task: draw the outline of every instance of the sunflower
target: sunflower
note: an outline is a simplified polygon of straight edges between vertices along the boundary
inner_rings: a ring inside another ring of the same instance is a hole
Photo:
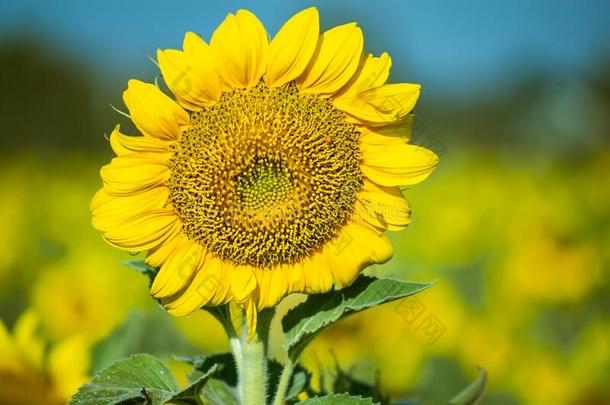
[[[386,84],[392,60],[386,52],[378,56],[363,53],[363,33],[354,22],[320,33],[318,10],[309,7],[289,19],[271,40],[257,17],[244,9],[228,15],[213,34],[209,44],[193,32],[186,33],[182,50],[158,50],[157,57],[163,80],[172,97],[153,84],[131,79],[122,97],[140,136],[123,135],[118,125],[110,135],[110,144],[117,157],[101,169],[103,185],[91,202],[92,222],[110,245],[132,252],[147,251],[145,262],[159,269],[150,291],[172,315],[183,316],[203,307],[234,303],[244,309],[251,329],[255,326],[257,311],[276,305],[287,293],[320,293],[350,284],[366,266],[387,261],[392,255],[392,246],[382,232],[402,229],[410,223],[410,207],[397,186],[411,186],[424,180],[439,162],[430,150],[408,143],[412,121],[411,113],[420,93],[419,84]]]
[[[34,310],[30,309],[20,315],[11,334],[0,318],[0,404],[38,404],[57,405],[66,404],[71,395],[88,379],[87,372],[90,364],[89,347],[85,340],[79,335],[73,335],[66,338],[49,346],[38,332],[40,321],[38,314]]]

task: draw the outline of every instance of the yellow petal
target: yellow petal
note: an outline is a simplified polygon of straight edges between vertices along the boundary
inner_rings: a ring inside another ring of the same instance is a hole
[[[121,133],[119,124],[117,125],[110,136],[110,143],[113,150],[117,156],[133,153],[142,152],[155,152],[159,153],[168,152],[170,143],[159,139],[146,136],[128,136]]]
[[[290,279],[289,266],[278,266],[271,269],[254,269],[254,273],[257,280],[258,290],[258,310],[271,307],[277,304],[283,297],[289,293],[291,288]]]
[[[324,247],[323,251],[328,261],[336,282],[340,286],[345,286],[351,284],[362,270],[370,264],[387,262],[392,256],[392,246],[388,239],[381,233],[376,232],[367,226],[353,222],[349,222],[340,232],[338,236]]]
[[[95,228],[103,232],[107,231],[115,227],[127,218],[136,214],[152,210],[162,209],[166,205],[169,194],[169,190],[165,187],[156,187],[141,193],[119,197],[109,195],[102,187],[95,195],[91,203],[92,223]]]
[[[141,192],[155,187],[164,185],[170,174],[166,162],[171,153],[167,153],[138,153],[122,155],[112,159],[111,163],[103,166],[100,172],[104,184],[104,188],[108,194],[116,196],[128,195]]]
[[[264,305],[270,300],[268,300],[271,283],[271,278],[273,274],[273,269],[268,269],[256,268],[252,270],[257,280],[258,290],[257,296],[258,300],[258,308],[265,308],[268,306]]]
[[[317,46],[319,34],[319,18],[318,11],[315,7],[311,7],[296,14],[286,22],[275,36],[270,45],[269,52],[269,63],[265,77],[266,81],[269,86],[280,86],[294,80],[301,75],[309,63]]]
[[[247,265],[241,265],[237,266],[233,266],[233,272],[231,282],[231,292],[235,301],[240,302],[244,301],[257,286],[257,281],[251,267]]]
[[[334,105],[354,118],[354,122],[363,122],[370,125],[385,125],[396,122],[400,120],[413,110],[419,96],[421,86],[417,84],[405,83],[399,83],[397,84],[387,84],[367,90],[356,95],[340,97],[332,101]]]
[[[123,99],[125,104],[129,110],[132,120],[136,126],[144,135],[166,140],[175,140],[179,138],[181,133],[181,127],[187,125],[189,121],[188,114],[174,101],[162,92],[156,86],[133,79],[128,81],[128,87],[123,94]]]
[[[402,195],[400,191],[397,187],[389,187],[379,186],[370,181],[365,181],[361,191],[358,194],[355,210],[356,217],[364,219],[366,222],[379,228],[395,231],[403,229],[411,222],[411,210],[408,202]]]
[[[310,63],[304,72],[297,80],[297,87],[303,92],[329,95],[336,92],[352,78],[356,71],[360,62],[363,44],[363,38],[362,31],[353,22],[330,29],[323,33],[320,37],[316,51]]]
[[[411,185],[417,184],[426,179],[438,164],[438,156],[433,152],[425,148],[411,144],[387,146],[361,144],[361,148],[363,160],[363,164],[361,168],[364,174],[375,183],[386,186]]]
[[[189,284],[186,290],[180,294],[176,299],[170,298],[163,303],[170,314],[177,316],[182,316],[187,315],[208,304],[220,287],[221,280],[224,265],[222,260],[212,255],[207,255],[204,263],[197,271],[193,279]]]
[[[300,264],[296,264],[294,265],[289,265],[285,266],[284,271],[287,274],[286,277],[288,281],[288,285],[290,286],[289,293],[296,292],[301,292],[305,290],[305,278],[303,272],[303,266]]]
[[[169,258],[161,267],[152,284],[150,292],[155,298],[168,297],[178,292],[186,286],[192,279],[195,273],[204,262],[205,255],[205,251],[199,243],[188,240],[186,240]]]
[[[48,355],[47,366],[52,380],[60,394],[64,398],[69,398],[76,392],[78,388],[89,380],[88,374],[90,365],[90,355],[89,346],[83,338],[79,335],[75,335],[62,341],[53,346]]]
[[[322,252],[305,259],[302,264],[303,268],[302,273],[305,281],[304,292],[308,294],[315,294],[327,292],[332,288],[333,282],[333,273],[327,260],[327,256]]]
[[[222,305],[228,303],[231,299],[230,286],[231,288],[232,277],[234,273],[232,264],[225,262],[223,262],[221,270],[218,274],[218,287],[215,292],[209,303],[210,305],[215,306]]]
[[[154,248],[150,249],[144,261],[149,265],[156,268],[160,268],[169,258],[173,256],[182,245],[188,241],[188,238],[181,232],[177,232],[174,237],[169,237],[160,245]]]
[[[170,236],[176,229],[180,227],[180,221],[174,212],[169,210],[151,210],[131,217],[120,223],[114,228],[105,233],[104,237],[110,244],[123,250],[139,252],[154,248]]]
[[[14,327],[14,342],[17,348],[26,359],[28,363],[38,369],[42,369],[44,353],[44,342],[38,334],[38,329],[40,324],[40,320],[38,314],[32,310],[26,310],[18,319]]]
[[[157,50],[157,57],[164,81],[182,106],[190,110],[196,111],[218,100],[220,93],[220,81],[214,65],[209,47],[198,35],[188,32],[185,36],[183,47],[185,51],[171,50]]]
[[[267,66],[269,44],[266,31],[256,16],[247,10],[239,10],[235,15],[229,14],[213,34],[210,44],[219,75],[226,84],[236,88],[251,87],[259,82],[266,70]]]
[[[246,317],[246,321],[248,326],[248,341],[251,341],[255,335],[257,328],[257,318],[258,310],[255,303],[253,299],[249,299],[244,305],[245,307],[244,309]]]
[[[236,333],[236,336],[243,336],[244,317],[244,313],[243,306],[232,301],[227,304],[228,315],[227,314],[233,329]]]
[[[412,130],[413,116],[409,115],[397,124],[377,127],[361,127],[360,130],[361,134],[359,142],[370,145],[381,145],[389,147],[399,144],[406,144],[411,137]]]
[[[392,61],[389,55],[385,52],[378,57],[375,57],[369,54],[362,66],[361,70],[354,75],[354,76],[341,92],[341,93],[334,97],[335,98],[350,97],[358,95],[363,92],[382,85],[387,81]]]

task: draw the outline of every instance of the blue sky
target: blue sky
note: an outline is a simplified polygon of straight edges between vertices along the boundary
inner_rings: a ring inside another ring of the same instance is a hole
[[[135,76],[147,66],[146,54],[154,54],[156,48],[180,47],[184,31],[193,30],[208,38],[214,28],[226,14],[239,8],[248,8],[256,13],[272,35],[283,21],[300,9],[313,5],[319,7],[323,29],[339,23],[357,21],[364,31],[367,49],[374,53],[389,51],[395,62],[394,80],[421,82],[431,90],[459,94],[496,88],[499,84],[510,83],[515,75],[532,70],[544,70],[556,75],[578,75],[593,63],[610,54],[610,1],[523,1],[397,1],[332,0],[312,1],[222,1],[184,0],[173,2],[122,0],[88,1],[68,0],[57,2],[38,0],[0,1],[0,42],[7,42],[30,31],[40,35],[54,48],[62,49],[66,55],[75,55],[96,66],[100,71],[127,77]]]

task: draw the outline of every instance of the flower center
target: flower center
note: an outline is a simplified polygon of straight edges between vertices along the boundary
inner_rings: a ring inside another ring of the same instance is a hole
[[[258,210],[269,209],[289,199],[289,194],[293,187],[292,178],[291,174],[284,166],[281,162],[257,161],[237,176],[237,193],[241,202],[245,208]]]
[[[346,121],[342,112],[333,107],[330,100],[300,93],[293,84],[272,88],[261,83],[249,89],[237,89],[225,92],[214,106],[192,113],[189,127],[173,146],[174,154],[170,160],[171,174],[169,181],[170,194],[169,201],[182,219],[184,232],[191,239],[196,240],[213,253],[236,264],[246,264],[265,268],[298,262],[330,240],[345,223],[352,210],[357,191],[362,185],[362,176],[359,165],[358,128]]]

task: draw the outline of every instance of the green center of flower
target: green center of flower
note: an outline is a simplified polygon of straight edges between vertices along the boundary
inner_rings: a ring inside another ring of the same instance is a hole
[[[174,145],[174,156],[170,159],[171,175],[168,183],[170,190],[169,200],[182,220],[184,233],[218,256],[234,263],[266,268],[284,264],[296,263],[319,249],[334,236],[346,222],[353,209],[357,191],[362,186],[358,140],[360,133],[354,125],[346,122],[344,114],[333,106],[329,99],[299,93],[294,84],[273,88],[260,84],[249,89],[238,89],[224,92],[217,104],[192,114],[189,127]]]
[[[288,198],[293,186],[292,177],[290,171],[279,162],[259,161],[246,169],[236,177],[237,183],[237,194],[244,207],[251,209],[269,209],[280,204]]]

